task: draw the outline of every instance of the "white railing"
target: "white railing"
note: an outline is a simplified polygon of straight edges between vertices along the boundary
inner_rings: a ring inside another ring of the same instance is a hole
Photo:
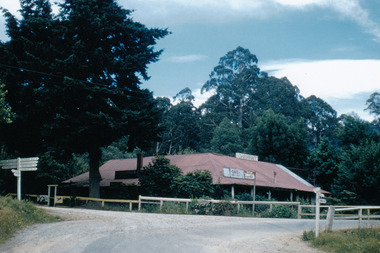
[[[215,204],[222,203],[229,203],[237,206],[237,213],[239,214],[240,210],[244,205],[248,205],[252,206],[253,204],[258,205],[267,205],[269,206],[269,210],[272,211],[273,206],[276,205],[280,205],[299,206],[301,202],[292,202],[270,201],[248,201],[226,200],[203,199],[202,199],[201,198],[202,201]],[[139,205],[138,209],[140,212],[141,208],[141,204],[156,204],[160,206],[160,210],[162,210],[164,202],[186,203],[186,211],[188,214],[189,208],[189,203],[190,203],[195,200],[192,199],[176,198],[147,197],[149,196],[139,196]]]

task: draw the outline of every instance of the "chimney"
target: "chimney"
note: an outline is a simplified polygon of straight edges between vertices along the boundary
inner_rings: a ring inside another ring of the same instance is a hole
[[[274,184],[276,184],[277,180],[277,172],[273,172],[274,174]]]
[[[141,170],[143,166],[143,155],[142,153],[138,153],[137,156],[137,166],[136,170],[138,174],[140,170]]]

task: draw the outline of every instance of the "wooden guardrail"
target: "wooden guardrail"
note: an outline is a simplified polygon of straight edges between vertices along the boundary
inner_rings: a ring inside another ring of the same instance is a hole
[[[358,226],[360,229],[362,222],[362,220],[366,218],[367,220],[374,219],[380,219],[380,215],[371,215],[371,210],[380,210],[380,206],[356,206],[354,207],[349,207],[337,208],[335,207],[334,219],[354,219],[354,220],[358,219]],[[342,212],[346,212],[349,211],[357,211],[357,215],[355,214],[342,214]],[[363,210],[367,210],[367,214],[363,214]]]
[[[114,199],[107,199],[95,198],[76,196],[77,197],[67,196],[56,196],[56,199],[68,199],[81,200],[86,201],[86,205],[89,201],[101,202],[101,206],[104,207],[105,203],[129,203],[129,210],[132,211],[132,205],[134,204],[138,204],[139,202],[138,200],[134,200]],[[34,198],[39,198],[37,197],[41,195],[33,194],[26,194],[23,196]],[[13,193],[9,193],[5,196],[17,196],[17,195]],[[55,197],[50,197],[53,198]]]
[[[132,200],[114,199],[102,199],[98,198],[82,197],[76,197],[76,199],[81,200],[87,201],[85,202],[88,203],[88,201],[94,201],[101,202],[102,207],[104,207],[104,203],[129,203],[129,210],[132,211],[132,204],[139,204],[139,201],[137,200]]]
[[[254,202],[255,204],[256,205],[268,205],[270,210],[271,211],[274,205],[282,205],[299,206],[301,202],[291,202],[269,201],[245,201],[229,200],[231,201],[225,200],[203,199],[201,200],[206,202],[213,203],[227,203],[225,202],[235,205],[237,205],[237,212],[239,213],[241,207],[245,205],[250,205],[252,206]],[[141,204],[155,204],[160,205],[160,210],[162,210],[163,204],[165,202],[169,202],[186,203],[186,212],[188,212],[189,206],[189,202],[190,204],[193,200],[192,199],[174,198],[149,197],[147,196],[139,196],[139,204],[138,209],[140,212],[141,208]]]
[[[334,218],[335,220],[348,219],[357,219],[360,221],[366,218],[367,220],[374,219],[380,219],[380,215],[371,215],[371,210],[380,210],[380,206],[334,206],[335,211]],[[299,212],[298,210],[299,217],[297,218],[302,218],[302,216],[310,216],[315,217],[315,211],[316,205],[300,205],[299,208]],[[329,207],[330,206],[324,205],[319,207],[322,209],[320,216],[327,216],[327,211]],[[304,213],[304,208],[310,208],[314,211],[308,213]],[[352,214],[346,212],[352,211],[356,211],[357,209],[358,213],[356,214]],[[363,213],[363,210],[366,210],[366,214]]]
[[[79,196],[75,197],[69,196],[56,196],[56,198],[81,200],[86,202],[91,201],[101,202],[101,206],[104,207],[105,203],[129,203],[129,210],[132,211],[133,204],[138,204],[138,211],[140,211],[142,204],[156,204],[160,206],[160,210],[162,210],[164,202],[169,202],[186,203],[186,213],[189,209],[189,205],[194,199],[176,198],[167,198],[143,196],[140,195],[138,200],[111,199],[107,199],[84,197]],[[203,199],[201,200],[211,203],[229,203],[237,206],[237,212],[239,213],[241,207],[245,205],[254,205],[268,205],[270,212],[274,205],[282,205],[297,206],[297,218],[300,219],[305,216],[310,216],[315,217],[316,205],[301,205],[300,202],[267,201],[249,201],[225,200]],[[345,219],[358,219],[359,223],[359,227],[363,219],[380,219],[380,215],[376,214],[371,214],[371,210],[380,210],[380,206],[334,206],[335,211],[334,216],[334,220]],[[320,216],[327,216],[327,210],[330,206],[324,205],[319,207],[321,208]],[[33,194],[24,194],[28,197],[37,198],[41,195]],[[5,196],[18,196],[14,193],[9,193]],[[304,212],[306,208],[309,208],[309,212]],[[357,211],[357,213],[352,213],[353,211]],[[363,211],[367,211],[364,214]]]

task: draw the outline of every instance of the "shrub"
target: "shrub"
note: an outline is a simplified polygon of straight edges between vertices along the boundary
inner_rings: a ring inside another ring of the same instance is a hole
[[[192,198],[198,198],[202,196],[209,196],[213,194],[212,177],[211,173],[206,170],[202,171],[197,169],[196,171],[187,173],[186,175],[177,178],[177,194],[179,197]]]
[[[226,201],[218,203],[214,203],[212,206],[212,214],[215,215],[233,215],[235,210],[235,206],[237,206],[233,204],[227,200]]]
[[[194,214],[200,214],[202,215],[211,214],[212,207],[211,202],[207,199],[193,199],[191,203],[190,204],[190,208]]]
[[[295,218],[297,217],[297,213],[291,208],[289,206],[283,205],[274,205],[272,209],[273,210],[267,210],[262,213],[261,212],[262,217],[273,218]]]
[[[311,241],[315,239],[315,232],[313,231],[304,231],[302,236],[302,240],[305,241]]]

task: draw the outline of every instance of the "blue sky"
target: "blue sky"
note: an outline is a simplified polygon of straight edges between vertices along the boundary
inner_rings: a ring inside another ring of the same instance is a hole
[[[370,94],[376,91],[380,92],[380,1],[375,0],[190,0],[120,0],[117,2],[127,9],[133,9],[133,19],[150,27],[167,28],[173,33],[157,43],[156,49],[165,49],[159,61],[149,66],[150,80],[143,82],[142,87],[154,91],[155,96],[163,96],[172,97],[185,87],[191,88],[199,104],[207,98],[207,94],[200,94],[200,89],[221,57],[238,46],[248,48],[259,60],[259,68],[277,77],[287,76],[293,85],[297,86],[304,97],[315,95],[327,101],[339,114],[354,112],[368,120],[373,119],[363,110]],[[0,4],[15,13],[18,8],[16,0],[0,0]],[[7,40],[4,31],[4,20],[0,18],[0,40]]]

